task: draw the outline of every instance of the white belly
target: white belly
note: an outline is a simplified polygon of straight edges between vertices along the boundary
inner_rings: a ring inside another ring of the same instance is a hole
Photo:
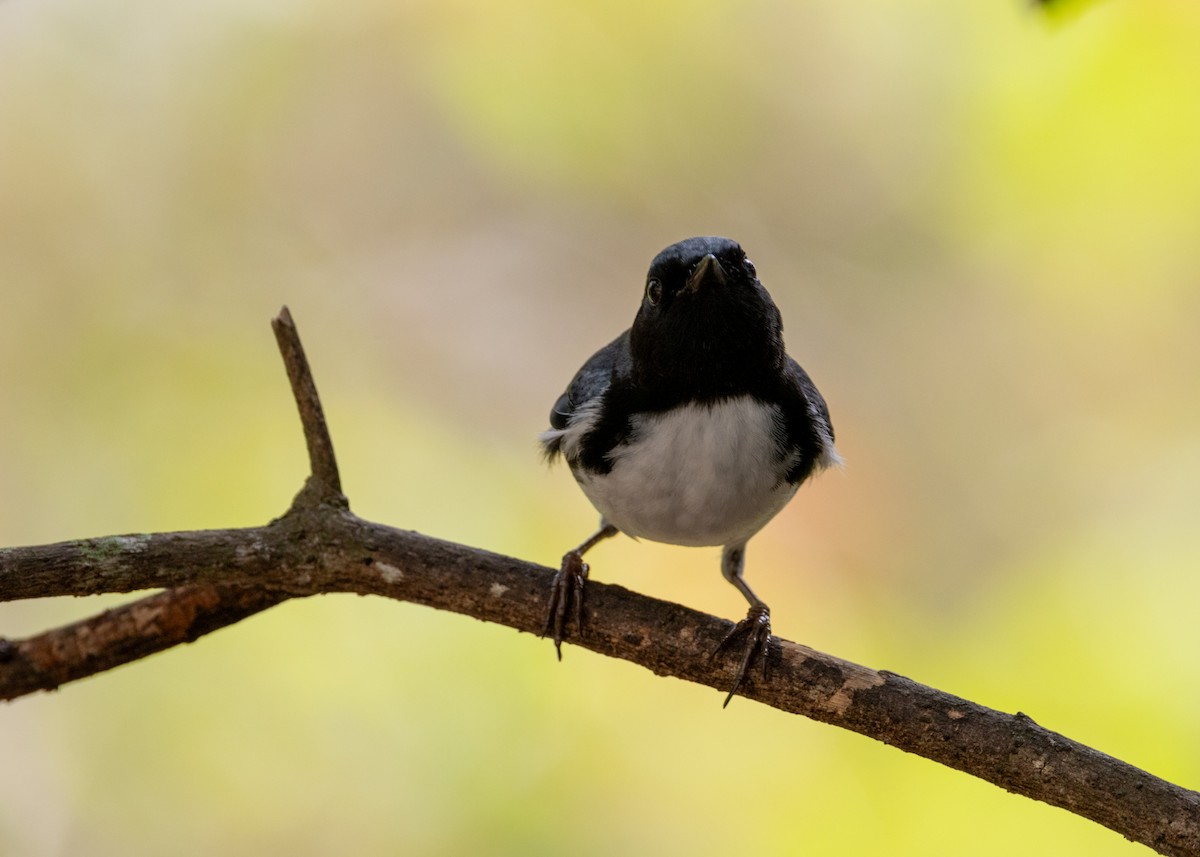
[[[793,461],[781,457],[777,440],[780,432],[779,409],[745,396],[710,405],[692,404],[665,414],[647,414],[634,417],[632,442],[618,447],[611,456],[612,470],[600,476],[580,470],[574,473],[583,491],[606,520],[628,535],[677,545],[704,546],[735,544],[749,538],[782,509],[797,489],[783,478]]]

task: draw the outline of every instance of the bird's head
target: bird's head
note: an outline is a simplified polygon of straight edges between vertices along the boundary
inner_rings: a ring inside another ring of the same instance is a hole
[[[769,370],[782,365],[784,354],[780,313],[757,277],[756,268],[736,241],[720,237],[695,237],[673,244],[658,254],[650,265],[642,301],[630,334],[635,373],[648,382],[663,381],[718,391],[739,386],[747,373]]]

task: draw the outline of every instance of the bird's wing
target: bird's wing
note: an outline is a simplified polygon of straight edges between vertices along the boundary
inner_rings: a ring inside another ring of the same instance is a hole
[[[551,429],[540,436],[547,455],[551,459],[561,451],[562,437],[574,416],[581,407],[601,396],[609,385],[615,371],[627,371],[632,362],[629,339],[631,331],[627,330],[590,357],[576,374],[563,394],[557,399],[549,415]]]
[[[789,441],[800,449],[801,455],[788,473],[788,481],[797,484],[817,470],[841,464],[841,458],[834,445],[835,435],[827,405],[823,397],[804,369],[790,355],[787,359],[786,379],[792,393],[800,395],[792,400],[797,410],[792,419],[788,419]]]

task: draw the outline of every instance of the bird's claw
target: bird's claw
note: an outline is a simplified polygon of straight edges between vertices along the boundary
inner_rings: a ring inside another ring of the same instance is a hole
[[[541,637],[552,635],[558,659],[562,659],[561,644],[565,636],[568,612],[573,602],[573,612],[578,636],[583,637],[583,615],[584,585],[589,568],[579,551],[572,551],[564,555],[560,569],[556,574],[552,582],[546,621]]]
[[[737,639],[743,637],[747,638],[744,654],[734,682],[722,706],[726,707],[742,685],[756,658],[761,660],[763,679],[767,677],[769,645],[771,634],[770,611],[765,603],[751,606],[745,619],[740,621],[733,627],[714,651],[711,658],[716,659]]]

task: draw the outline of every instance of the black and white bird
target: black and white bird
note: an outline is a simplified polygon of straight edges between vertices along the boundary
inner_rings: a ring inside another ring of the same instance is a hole
[[[565,556],[553,586],[544,634],[552,634],[560,658],[571,602],[577,629],[583,631],[583,587],[588,569],[582,555],[597,543],[618,533],[683,546],[722,546],[722,574],[751,604],[746,618],[738,622],[713,655],[746,637],[740,666],[726,705],[759,657],[765,666],[771,629],[769,608],[747,585],[743,576],[746,542],[783,508],[809,475],[840,462],[825,401],[805,371],[784,350],[781,315],[739,243],[722,237],[696,237],[668,246],[651,262],[641,303],[632,327],[593,355],[578,372],[550,411],[550,428],[539,437],[549,460],[563,455],[583,492],[601,514],[599,531]]]

